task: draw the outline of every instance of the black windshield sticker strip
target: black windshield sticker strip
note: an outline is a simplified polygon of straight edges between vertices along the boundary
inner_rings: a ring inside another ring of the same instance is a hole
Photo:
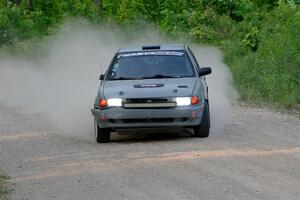
[[[153,51],[149,52],[138,52],[122,54],[118,55],[118,60],[120,57],[127,58],[125,57],[141,56],[157,55],[162,56],[166,55],[169,56],[183,56],[183,52],[169,51]]]

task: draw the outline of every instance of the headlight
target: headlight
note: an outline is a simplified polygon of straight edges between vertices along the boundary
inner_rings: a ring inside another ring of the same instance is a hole
[[[107,99],[107,106],[110,107],[118,107],[122,106],[122,99],[118,98],[110,98],[112,99]]]
[[[178,106],[182,106],[191,105],[191,97],[177,97],[176,96],[175,101],[177,105]]]
[[[191,97],[177,97],[176,96],[175,101],[177,105],[177,106],[181,106],[194,105],[198,104],[199,100],[197,96],[193,96]]]

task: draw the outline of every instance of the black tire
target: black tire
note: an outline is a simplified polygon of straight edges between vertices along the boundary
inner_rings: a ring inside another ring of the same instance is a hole
[[[110,129],[105,128],[101,128],[99,127],[97,122],[95,118],[94,123],[94,129],[96,140],[99,143],[106,143],[110,141]]]
[[[193,127],[194,131],[196,137],[200,138],[204,138],[209,136],[210,128],[210,117],[209,106],[208,101],[205,101],[204,109],[203,114],[203,116],[200,124],[196,126]]]

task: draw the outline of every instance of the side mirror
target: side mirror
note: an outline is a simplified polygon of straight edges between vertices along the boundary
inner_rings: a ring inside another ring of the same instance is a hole
[[[202,67],[204,68],[200,68],[199,72],[199,76],[202,76],[207,75],[212,73],[212,71],[210,67]]]
[[[104,80],[104,74],[101,74],[99,80],[102,80],[100,81]]]

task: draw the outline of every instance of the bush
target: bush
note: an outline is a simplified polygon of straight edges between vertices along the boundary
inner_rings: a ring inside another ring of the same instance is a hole
[[[231,67],[234,77],[235,84],[240,92],[241,98],[246,101],[263,102],[269,102],[281,107],[282,106],[289,108],[294,107],[300,103],[300,45],[300,14],[299,9],[292,9],[284,3],[267,14],[264,21],[260,26],[260,33],[261,41],[256,52],[248,52],[244,54],[238,54],[234,48],[230,47],[225,50],[226,60]],[[276,20],[276,26],[273,25]],[[246,42],[246,46],[250,45]]]

